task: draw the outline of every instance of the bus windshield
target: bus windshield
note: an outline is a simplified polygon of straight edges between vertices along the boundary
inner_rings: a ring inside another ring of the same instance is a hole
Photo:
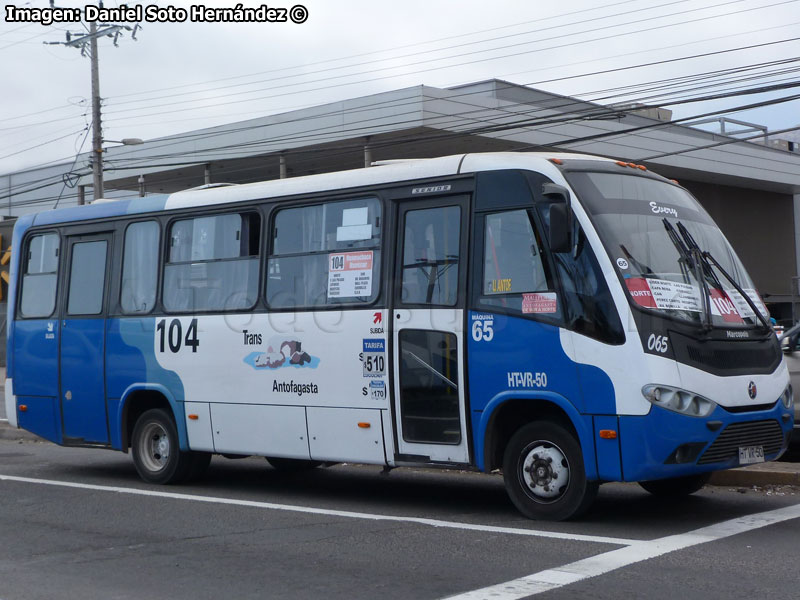
[[[600,237],[625,283],[627,291],[636,305],[677,319],[726,327],[749,327],[760,325],[760,321],[748,302],[726,275],[733,279],[741,290],[764,317],[768,313],[749,276],[727,240],[708,214],[690,194],[681,188],[647,177],[610,173],[588,172],[569,173],[569,180],[592,216]],[[710,254],[718,265],[704,258],[703,253]]]

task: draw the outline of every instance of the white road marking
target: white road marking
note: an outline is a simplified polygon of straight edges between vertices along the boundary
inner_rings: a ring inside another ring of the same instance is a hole
[[[632,545],[594,556],[556,568],[543,571],[511,581],[448,597],[449,600],[516,600],[601,575],[623,567],[696,545],[706,543],[800,517],[800,504],[771,511],[744,516],[701,528],[687,533],[663,537],[654,540],[636,542]]]
[[[425,518],[375,514],[255,501],[150,490],[41,479],[13,476],[0,474],[0,481],[7,481],[64,487],[170,499],[240,506],[312,514],[378,521],[405,522],[435,527],[547,538],[627,546],[641,543],[639,540],[535,530],[522,528],[483,525]]]

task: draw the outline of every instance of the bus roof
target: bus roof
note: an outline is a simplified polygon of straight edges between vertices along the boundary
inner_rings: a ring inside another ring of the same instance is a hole
[[[214,186],[177,192],[172,194],[96,202],[89,205],[44,211],[35,215],[32,225],[37,226],[68,222],[100,219],[168,210],[272,198],[341,189],[354,188],[391,183],[449,176],[487,170],[512,169],[556,169],[547,159],[613,161],[607,158],[588,155],[561,153],[523,153],[505,152],[464,154],[435,158],[392,161],[374,167],[239,185]]]

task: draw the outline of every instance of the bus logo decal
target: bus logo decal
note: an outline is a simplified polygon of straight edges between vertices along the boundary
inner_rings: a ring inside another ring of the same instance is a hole
[[[304,367],[316,369],[319,364],[320,359],[311,355],[303,350],[301,342],[296,340],[288,340],[274,345],[270,345],[266,352],[253,352],[249,354],[244,358],[244,362],[257,369],[275,369],[283,367],[293,367],[297,368]]]

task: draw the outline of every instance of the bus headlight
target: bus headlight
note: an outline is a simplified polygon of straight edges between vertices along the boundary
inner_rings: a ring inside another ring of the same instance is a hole
[[[794,403],[793,400],[793,389],[790,383],[781,395],[780,399],[783,405],[787,409],[791,409]]]
[[[700,417],[704,417],[711,413],[716,408],[716,403],[708,399],[688,391],[662,385],[651,384],[643,387],[642,392],[645,398],[654,405],[689,416]]]

